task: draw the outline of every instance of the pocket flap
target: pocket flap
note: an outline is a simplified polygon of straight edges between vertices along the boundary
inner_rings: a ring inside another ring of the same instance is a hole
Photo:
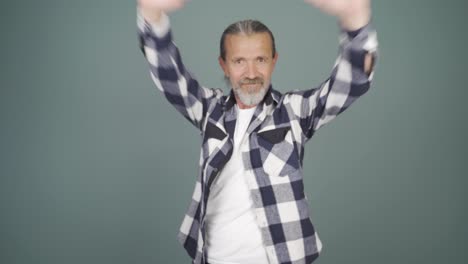
[[[218,127],[210,122],[208,122],[206,126],[205,135],[206,138],[214,138],[220,140],[222,140],[228,135]]]
[[[273,144],[276,144],[284,140],[285,137],[287,133],[290,129],[289,125],[288,127],[282,127],[270,130],[259,132],[258,131],[257,135],[263,138]]]

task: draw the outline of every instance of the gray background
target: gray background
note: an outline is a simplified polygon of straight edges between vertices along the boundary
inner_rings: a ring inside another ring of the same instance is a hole
[[[146,63],[137,46],[134,1],[95,0],[91,1],[2,1],[0,12],[1,41],[0,116],[0,263],[70,264],[75,263],[190,263],[189,258],[176,241],[176,235],[190,198],[196,175],[200,141],[198,132],[164,100],[151,82]],[[462,0],[440,1],[431,0],[395,1],[373,0],[374,24],[379,31],[380,57],[373,89],[340,117],[317,133],[308,146],[305,161],[305,182],[313,214],[312,219],[324,243],[324,251],[316,263],[466,263],[468,241],[466,179],[467,130],[466,87],[467,2]],[[224,87],[217,59],[219,35],[228,24],[242,18],[256,18],[266,23],[275,34],[280,57],[273,80],[274,87],[282,91],[313,87],[327,76],[336,56],[338,27],[334,18],[324,15],[301,1],[268,0],[204,1],[191,1],[185,9],[172,15],[175,38],[189,68],[208,87]]]

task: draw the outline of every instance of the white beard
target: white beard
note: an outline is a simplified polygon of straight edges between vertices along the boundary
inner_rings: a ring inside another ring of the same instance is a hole
[[[261,89],[255,92],[247,92],[243,90],[239,87],[234,87],[233,90],[239,100],[245,105],[249,106],[253,106],[259,104],[263,99],[269,88],[265,87],[261,87]]]
[[[233,91],[236,96],[242,103],[243,104],[249,106],[253,106],[259,104],[264,98],[268,90],[269,85],[269,81],[267,84],[262,78],[261,83],[262,81],[260,90],[247,89],[247,91],[242,89],[241,87],[241,83],[234,85],[230,82],[229,78],[225,77],[225,80],[228,85],[230,85]]]

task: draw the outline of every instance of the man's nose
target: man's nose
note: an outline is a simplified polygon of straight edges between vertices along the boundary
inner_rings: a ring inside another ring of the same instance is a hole
[[[252,79],[258,77],[258,72],[257,67],[254,62],[249,62],[247,66],[247,73],[246,71],[247,77]]]

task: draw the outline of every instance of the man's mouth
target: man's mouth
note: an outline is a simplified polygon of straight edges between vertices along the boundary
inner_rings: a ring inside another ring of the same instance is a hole
[[[260,78],[257,78],[253,79],[245,79],[241,81],[241,85],[253,85],[258,84],[262,85],[263,84],[263,80]]]

